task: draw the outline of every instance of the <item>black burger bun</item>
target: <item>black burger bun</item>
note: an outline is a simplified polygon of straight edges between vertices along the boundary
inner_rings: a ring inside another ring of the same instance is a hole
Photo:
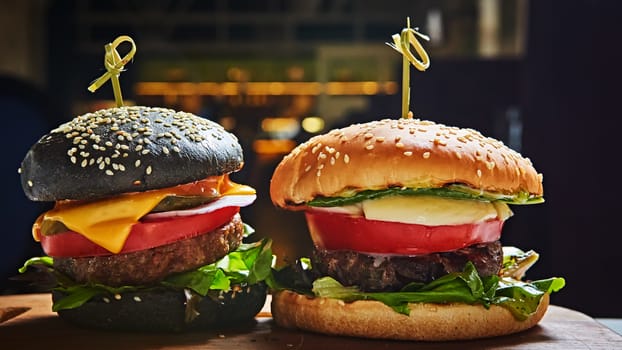
[[[20,167],[22,187],[28,198],[35,201],[80,200],[95,199],[127,192],[136,192],[169,187],[240,170],[243,164],[242,149],[236,137],[218,124],[190,113],[175,111],[170,109],[139,106],[128,106],[101,110],[79,116],[53,130],[34,144],[25,157]]]
[[[267,286],[263,283],[244,286],[234,286],[230,292],[212,293],[204,297],[197,297],[194,309],[197,313],[186,307],[194,302],[188,302],[184,291],[162,290],[131,292],[115,295],[106,295],[96,296],[78,308],[61,310],[57,313],[64,321],[83,328],[117,331],[166,332],[178,332],[196,330],[207,330],[255,322],[255,317],[265,304]],[[60,292],[54,290],[52,294],[55,303],[65,296]]]

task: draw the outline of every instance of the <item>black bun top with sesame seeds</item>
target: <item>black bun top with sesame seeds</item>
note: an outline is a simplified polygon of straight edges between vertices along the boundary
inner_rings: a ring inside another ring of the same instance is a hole
[[[54,201],[67,199],[82,200],[94,199],[122,193],[158,189],[191,182],[211,176],[226,174],[239,170],[243,164],[243,153],[237,138],[216,123],[189,113],[162,108],[133,106],[107,109],[79,116],[51,131],[32,146],[22,162],[20,169],[22,186],[29,199],[39,201]]]

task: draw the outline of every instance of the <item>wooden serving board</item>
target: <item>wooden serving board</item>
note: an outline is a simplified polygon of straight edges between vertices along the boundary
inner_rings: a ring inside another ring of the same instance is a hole
[[[132,349],[283,349],[318,349],[322,350],[337,349],[341,350],[388,349],[547,349],[622,349],[622,336],[609,329],[583,313],[557,306],[551,306],[541,323],[528,331],[508,336],[469,341],[424,343],[418,342],[375,340],[330,336],[280,328],[272,321],[269,310],[269,299],[261,313],[257,317],[254,324],[242,327],[205,332],[177,333],[132,333],[100,331],[77,328],[62,321],[51,310],[51,297],[47,294],[25,294],[21,295],[0,296],[0,310],[10,308],[31,308],[27,311],[0,324],[0,349],[35,349],[40,350],[63,349],[105,349],[109,350]]]

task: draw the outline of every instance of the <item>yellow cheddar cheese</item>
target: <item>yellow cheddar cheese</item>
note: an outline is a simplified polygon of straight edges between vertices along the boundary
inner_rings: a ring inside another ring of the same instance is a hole
[[[255,189],[249,186],[237,184],[229,180],[227,175],[209,178],[203,182],[208,185],[198,186],[178,186],[164,189],[123,194],[115,197],[84,203],[57,203],[56,207],[40,216],[33,226],[33,235],[37,241],[41,224],[45,220],[60,221],[69,229],[82,235],[94,243],[113,253],[117,253],[121,251],[133,225],[154,208],[167,196],[183,194],[188,195],[215,195],[219,196],[230,195],[255,194]]]

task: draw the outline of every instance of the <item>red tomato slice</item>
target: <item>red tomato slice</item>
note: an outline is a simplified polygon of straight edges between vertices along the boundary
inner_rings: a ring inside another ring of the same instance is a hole
[[[306,217],[312,240],[317,247],[332,250],[352,250],[367,253],[417,255],[456,250],[473,244],[496,241],[500,238],[503,220],[489,220],[481,223],[456,225],[430,226],[373,220],[368,220],[361,216],[354,216],[346,214],[314,211],[306,211]]]
[[[239,212],[239,207],[226,207],[210,213],[188,216],[183,216],[145,221],[141,221],[133,226],[123,248],[120,253],[127,253],[156,247],[207,233],[229,222],[235,214]],[[111,255],[112,253],[102,247],[97,245],[78,233],[71,231],[47,236],[41,235],[41,244],[45,253],[53,257],[77,257]]]

